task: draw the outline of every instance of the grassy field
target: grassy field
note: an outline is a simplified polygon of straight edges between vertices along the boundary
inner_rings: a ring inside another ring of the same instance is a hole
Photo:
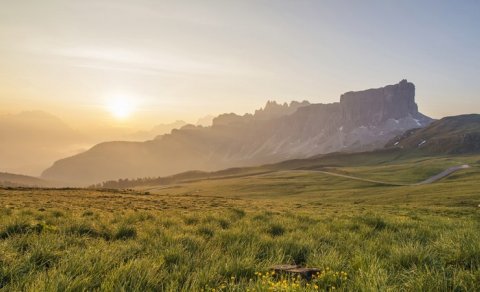
[[[463,170],[435,184],[418,186],[388,186],[342,178],[305,170],[288,170],[241,177],[208,179],[126,191],[19,189],[0,189],[0,289],[7,291],[75,291],[92,290],[123,291],[127,290],[208,291],[334,291],[478,291],[480,287],[480,173],[478,156],[405,161],[385,164],[335,167],[336,171],[372,178],[400,182],[417,182],[457,162],[472,164],[472,169]],[[310,282],[268,274],[271,265],[292,263],[321,268],[322,272]]]

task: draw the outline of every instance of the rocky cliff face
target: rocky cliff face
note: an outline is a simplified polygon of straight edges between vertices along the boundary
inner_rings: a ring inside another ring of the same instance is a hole
[[[328,152],[370,150],[383,147],[387,141],[409,129],[423,127],[429,124],[432,120],[418,112],[415,102],[415,86],[403,79],[400,83],[381,88],[343,94],[338,103],[326,104],[310,104],[306,102],[295,102],[281,105],[270,101],[264,108],[242,116],[234,114],[223,114],[214,119],[211,127],[186,127],[161,136],[154,140],[141,143],[112,142],[99,145],[82,154],[59,161],[44,172],[43,176],[47,178],[85,184],[89,184],[110,179],[143,177],[148,176],[163,176],[189,170],[215,170],[230,167],[269,163],[292,158],[303,158]]]
[[[389,119],[400,119],[409,115],[414,116],[418,115],[418,108],[415,102],[415,85],[403,79],[400,83],[376,89],[372,89],[356,92],[347,92],[340,97],[340,105],[342,118],[346,127],[351,128],[360,125],[368,126],[371,125],[377,125]]]

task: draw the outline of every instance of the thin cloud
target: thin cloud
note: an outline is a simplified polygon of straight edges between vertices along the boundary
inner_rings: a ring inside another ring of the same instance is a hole
[[[71,66],[101,70],[124,71],[145,74],[185,74],[208,75],[235,74],[250,74],[252,70],[243,65],[231,60],[220,60],[212,58],[208,62],[174,54],[160,53],[151,54],[151,53],[132,50],[124,50],[113,48],[80,47],[68,48],[36,48],[30,47],[30,51],[37,53],[53,56],[66,60]]]

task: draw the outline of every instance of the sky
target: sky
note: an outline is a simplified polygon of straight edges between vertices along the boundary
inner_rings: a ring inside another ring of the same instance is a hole
[[[283,102],[293,100],[306,100],[325,103],[337,101],[343,92],[391,85],[405,78],[416,84],[416,98],[421,112],[435,118],[465,113],[480,112],[480,1],[342,1],[265,0],[247,1],[149,1],[95,0],[72,1],[60,0],[30,1],[18,0],[14,1],[0,0],[0,113],[28,110],[43,110],[56,115],[74,126],[84,127],[108,124],[125,124],[139,128],[182,119],[192,123],[204,115],[228,112],[245,113],[260,107],[268,100]]]

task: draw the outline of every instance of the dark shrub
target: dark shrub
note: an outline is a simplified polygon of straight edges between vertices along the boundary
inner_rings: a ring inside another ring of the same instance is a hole
[[[58,260],[59,256],[51,252],[43,250],[35,250],[31,255],[29,259],[29,260],[35,267],[40,269],[43,268],[47,269],[52,267]]]
[[[284,234],[285,232],[285,230],[283,226],[279,224],[271,224],[267,231],[270,235],[274,237],[276,236],[280,236]]]
[[[82,216],[86,217],[91,216],[95,215],[94,214],[94,212],[90,210],[86,210],[88,211],[83,212]]]
[[[19,234],[25,234],[31,231],[31,227],[29,224],[23,223],[14,223],[9,225],[4,229],[4,230],[0,232],[0,239],[5,239],[11,236]]]
[[[114,236],[114,239],[119,240],[125,240],[135,238],[137,235],[136,229],[134,227],[126,226],[121,226],[116,232]]]
[[[201,226],[203,227],[198,228],[198,233],[202,236],[206,238],[210,238],[213,237],[214,233],[213,229],[210,228],[206,226]]]
[[[228,229],[230,226],[230,222],[224,219],[219,219],[218,222],[221,228],[224,229]]]
[[[72,226],[71,226],[67,229],[67,233],[75,234],[81,236],[85,236],[93,238],[103,237],[106,240],[110,240],[112,236],[108,230],[104,230],[100,231],[91,225],[86,223],[79,223],[81,224],[76,224]]]

